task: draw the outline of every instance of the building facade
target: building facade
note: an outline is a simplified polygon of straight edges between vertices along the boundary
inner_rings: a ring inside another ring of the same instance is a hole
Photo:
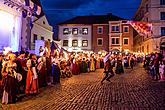
[[[41,5],[39,0],[29,0],[28,4],[25,0],[1,0],[0,3],[0,30],[1,36],[0,40],[4,42],[1,42],[0,45],[0,51],[2,51],[4,47],[9,47],[11,48],[13,52],[19,51],[22,49],[29,50],[31,46],[31,42],[30,42],[32,38],[31,37],[31,18],[35,18],[33,19],[35,20],[39,18],[43,15],[43,12],[41,12]],[[38,9],[34,9],[33,5],[37,6]],[[29,10],[30,9],[32,10]]]
[[[58,34],[60,41],[61,39],[62,47],[63,47],[67,50],[71,52],[73,51],[77,52],[78,51],[87,50],[91,50],[92,32],[92,27],[91,25],[77,24],[64,24],[59,26],[59,36]]]
[[[108,24],[93,24],[93,32],[91,33],[93,33],[92,37],[93,35],[92,40],[93,41],[92,45],[93,43],[92,48],[93,46],[92,50],[95,52],[105,52],[103,51],[107,52],[110,50],[108,48],[109,40],[108,36],[109,30]]]
[[[139,36],[141,40],[142,39],[140,44],[138,45],[134,45],[134,50],[136,52],[140,51],[141,52],[147,53],[156,52],[160,52],[161,50],[161,45],[164,38],[165,40],[165,0],[142,0],[141,4],[140,4],[139,8],[133,18],[133,20],[140,21],[142,21],[152,23],[152,34],[143,36],[136,35],[135,38],[137,40]],[[139,44],[137,42],[139,41],[135,40],[135,43],[133,44]]]
[[[31,38],[30,40],[31,44],[30,42],[31,46],[31,50],[34,50],[35,48],[35,41],[38,40],[48,40],[48,38],[51,42],[53,38],[53,27],[49,25],[49,24],[45,15],[39,18],[33,22],[33,26],[31,30]]]
[[[122,53],[120,52],[124,53],[133,52],[133,29],[131,25],[130,25],[125,21],[109,21],[109,51],[114,52],[118,52]]]
[[[58,33],[59,40],[63,41],[62,42],[62,46],[68,50],[70,51],[77,50],[87,50],[97,52],[95,53],[102,52],[108,52],[109,50],[109,21],[117,21],[122,20],[124,19],[111,14],[107,14],[109,15],[100,15],[84,16],[80,16],[76,17],[64,22],[59,24],[59,35]]]

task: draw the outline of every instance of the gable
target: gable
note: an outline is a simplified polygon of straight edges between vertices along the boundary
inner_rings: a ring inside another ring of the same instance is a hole
[[[44,25],[49,26],[48,20],[47,19],[45,15],[43,16],[36,21],[34,22],[40,25],[44,26],[46,26]]]

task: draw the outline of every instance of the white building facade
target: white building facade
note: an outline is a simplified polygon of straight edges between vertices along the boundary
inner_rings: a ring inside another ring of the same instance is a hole
[[[51,42],[53,38],[53,27],[49,25],[49,24],[45,15],[36,20],[34,20],[32,29],[31,30],[31,40],[30,38],[31,45],[31,49],[34,50],[35,49],[34,45],[35,47],[35,40],[48,40],[48,38]]]
[[[161,48],[161,43],[165,37],[165,0],[142,0],[141,4],[134,17],[133,20],[142,21],[152,23],[152,29],[153,33],[151,35],[141,36],[142,37],[142,41],[140,45],[138,45],[135,47],[135,51],[140,51],[146,53],[156,52],[160,52]],[[137,37],[139,37],[138,35]]]
[[[90,25],[76,24],[78,25],[74,24],[69,24],[65,25],[59,25],[59,30],[58,37],[61,42],[62,47],[71,52],[74,51],[89,50],[91,50],[92,46],[91,42],[92,38],[92,26]]]

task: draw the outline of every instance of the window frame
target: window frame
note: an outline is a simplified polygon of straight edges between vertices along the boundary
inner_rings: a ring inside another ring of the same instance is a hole
[[[160,12],[160,20],[165,20],[165,12]]]
[[[103,38],[97,38],[97,46],[103,46]],[[100,39],[101,41],[102,39],[102,44],[100,45],[98,44]]]
[[[129,33],[129,26],[123,26],[123,32],[126,33]],[[128,31],[126,32],[125,29],[126,28],[128,28]]]
[[[64,40],[63,39],[63,46],[68,46],[69,42],[68,40]],[[67,41],[67,44],[68,45],[64,45],[66,42],[65,43],[64,41]]]
[[[73,35],[78,35],[78,28],[72,28],[72,33]],[[75,34],[74,33],[75,29],[77,33]]]
[[[111,37],[111,45],[116,45],[120,45],[120,37]],[[115,39],[115,44],[112,43],[112,39]],[[119,39],[119,43],[118,44],[116,43],[116,39]]]
[[[123,45],[129,45],[129,39],[130,38],[123,38]],[[125,42],[125,39],[127,39],[128,40],[128,44],[125,44],[124,40]]]
[[[69,29],[69,28],[63,28],[63,35],[67,35],[70,34]],[[69,30],[68,31],[68,33],[64,33],[65,31],[65,29]]]
[[[82,47],[88,47],[88,40],[83,40],[82,39]],[[84,46],[83,43],[84,45],[84,41],[87,41],[87,46]]]
[[[103,30],[103,26],[98,26],[97,29],[97,34],[103,34]],[[102,31],[100,33],[99,29],[101,29]]]
[[[112,25],[111,28],[111,32],[120,32],[120,26],[118,25]],[[115,27],[115,30],[113,30],[113,27]],[[118,31],[117,28],[116,27],[118,27]]]
[[[160,0],[160,5],[165,5],[165,0]]]
[[[72,47],[79,47],[78,46],[78,40],[74,39],[76,40],[72,40]],[[73,41],[77,41],[77,45],[75,46],[74,44],[75,42]]]
[[[88,35],[88,28],[82,28],[82,34],[84,35]],[[87,29],[87,33],[84,33],[84,29]]]
[[[165,27],[161,27],[161,29],[159,30],[161,30],[160,34],[161,36],[165,36]]]

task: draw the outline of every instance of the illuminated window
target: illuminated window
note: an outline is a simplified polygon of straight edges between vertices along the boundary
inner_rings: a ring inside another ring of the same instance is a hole
[[[97,27],[97,32],[98,34],[102,34],[103,32],[103,27]]]
[[[124,45],[128,45],[128,38],[124,38],[123,41]]]
[[[63,46],[68,46],[68,40],[63,40]]]
[[[88,33],[88,28],[83,28],[82,30],[82,34],[85,35],[89,34]]]
[[[70,34],[69,29],[70,28],[64,28],[63,31],[64,36],[65,35]]]
[[[97,44],[98,46],[102,46],[103,44],[103,38],[97,38]]]
[[[82,40],[82,47],[88,47],[88,40]]]
[[[36,39],[37,41],[37,35],[35,33],[33,36],[33,42],[34,44]]]
[[[78,40],[72,40],[72,45],[73,47],[77,47],[78,45]]]
[[[72,30],[72,34],[75,35],[79,34],[78,33],[78,29],[77,28],[73,28]]]
[[[119,26],[112,26],[112,30],[110,31],[115,32],[119,32]]]

